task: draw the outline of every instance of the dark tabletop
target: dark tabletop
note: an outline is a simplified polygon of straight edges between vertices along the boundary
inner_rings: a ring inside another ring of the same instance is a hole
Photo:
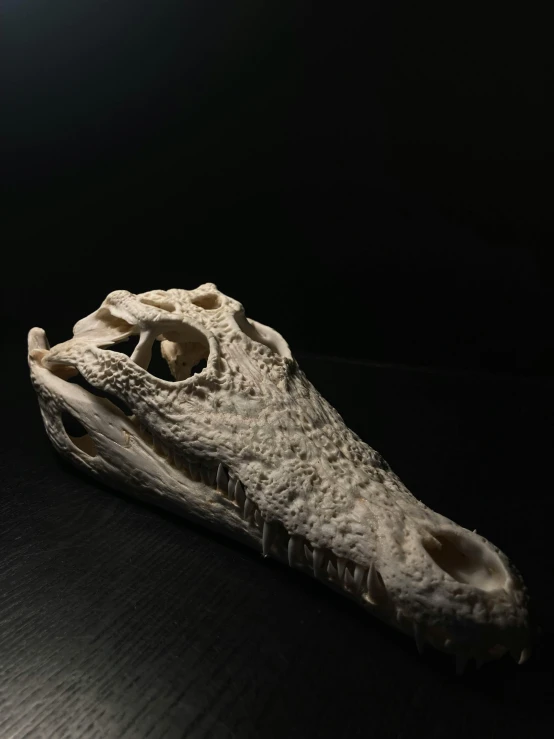
[[[528,582],[542,636],[532,659],[521,668],[507,658],[456,678],[452,660],[429,650],[420,658],[413,643],[370,617],[357,606],[302,575],[171,514],[112,491],[84,477],[60,461],[50,448],[27,375],[24,343],[4,348],[4,411],[0,455],[0,737],[14,739],[208,737],[382,737],[471,738],[543,737],[552,729],[553,493],[550,472],[554,383],[552,379],[411,370],[299,356],[307,375],[361,437],[381,452],[416,496],[467,528],[475,528],[512,557]]]

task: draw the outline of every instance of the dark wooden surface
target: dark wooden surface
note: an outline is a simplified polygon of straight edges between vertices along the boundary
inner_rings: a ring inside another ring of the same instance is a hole
[[[384,455],[417,496],[466,527],[478,529],[507,552],[522,570],[532,594],[543,639],[532,660],[519,669],[508,658],[456,679],[451,661],[431,652],[420,658],[413,644],[315,582],[174,516],[106,489],[65,466],[50,449],[27,376],[23,343],[4,348],[3,438],[0,451],[0,737],[13,739],[210,737],[219,738],[367,737],[486,738],[545,737],[552,727],[552,573],[552,379],[414,371],[303,357],[301,363],[316,386],[336,405],[350,425]]]

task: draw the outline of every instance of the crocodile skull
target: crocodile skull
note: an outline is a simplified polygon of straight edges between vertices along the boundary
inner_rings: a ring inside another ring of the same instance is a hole
[[[510,653],[521,663],[530,654],[526,590],[520,577],[505,555],[486,539],[455,524],[414,498],[378,453],[347,428],[339,414],[316,391],[299,368],[283,338],[272,329],[247,318],[241,304],[219,292],[214,284],[205,284],[194,290],[153,291],[136,295],[123,290],[110,293],[98,310],[75,324],[73,339],[49,348],[43,329],[33,328],[29,334],[29,363],[46,430],[55,448],[74,463],[113,486],[176,508],[182,513],[309,574],[356,601],[373,614],[415,638],[419,650],[426,643],[456,656],[459,671],[472,656],[479,663]],[[158,378],[147,370],[157,341],[175,381]],[[113,347],[134,335],[140,338],[130,357]],[[82,434],[72,436],[63,420],[69,415],[79,422]],[[207,360],[204,370],[190,373],[200,360]]]

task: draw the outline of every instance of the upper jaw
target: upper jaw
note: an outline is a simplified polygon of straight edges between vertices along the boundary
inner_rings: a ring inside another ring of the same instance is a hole
[[[527,610],[527,597],[518,590],[518,596],[503,589],[484,591],[471,585],[463,585],[447,578],[432,587],[410,587],[405,594],[394,593],[396,626],[406,633],[413,635],[420,648],[425,641],[441,651],[468,659],[473,658],[479,663],[499,658],[508,652],[520,664],[528,658],[530,647],[530,633]]]

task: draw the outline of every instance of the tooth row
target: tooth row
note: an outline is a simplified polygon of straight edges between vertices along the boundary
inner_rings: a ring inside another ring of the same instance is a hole
[[[264,557],[272,552],[277,556],[285,557],[291,567],[311,569],[315,578],[333,583],[340,586],[353,594],[364,598],[374,605],[383,604],[387,599],[386,589],[382,579],[374,564],[368,569],[347,559],[338,557],[330,550],[319,548],[315,548],[300,535],[289,535],[280,525],[263,520],[262,536],[262,549]]]
[[[271,553],[285,557],[291,567],[310,568],[316,578],[340,585],[344,589],[367,600],[374,605],[381,605],[387,602],[387,593],[383,580],[374,563],[368,569],[345,558],[338,557],[331,551],[314,547],[301,536],[288,534],[279,524],[265,520],[255,502],[248,497],[241,481],[230,474],[223,465],[211,466],[188,460],[175,454],[152,435],[143,425],[138,427],[140,437],[169,463],[192,480],[214,488],[237,507],[244,520],[262,532],[262,551],[265,557]],[[434,632],[433,628],[427,629],[418,623],[412,622],[412,633],[418,650],[421,654],[427,641],[438,649],[452,650],[454,646],[452,640]],[[462,675],[471,656],[475,658],[478,669],[485,660],[501,656],[509,649],[501,645],[496,645],[483,654],[456,653],[456,674]],[[529,657],[530,650],[511,650],[513,658],[522,665]],[[406,631],[410,623],[398,608],[395,616],[399,627]]]
[[[190,461],[176,455],[150,434],[146,428],[140,425],[140,436],[160,455],[165,457],[167,461],[194,481],[200,481],[216,490],[236,506],[244,520],[262,531],[262,554],[267,557],[271,552],[286,557],[291,567],[307,567],[313,570],[314,576],[321,580],[328,580],[359,596],[363,596],[374,604],[382,603],[386,598],[386,590],[381,577],[374,564],[368,569],[347,559],[337,557],[334,553],[328,550],[313,547],[301,536],[287,534],[283,528],[277,524],[264,520],[256,503],[249,498],[241,481],[231,475],[221,462],[216,468]]]
[[[141,439],[147,443],[159,456],[163,457],[168,464],[177,469],[194,482],[202,482],[210,487],[214,487],[215,481],[216,468],[195,462],[176,454],[162,443],[147,430],[144,426],[140,425],[138,429]]]
[[[500,657],[509,652],[515,661],[521,665],[529,659],[531,652],[529,647],[524,648],[514,645],[510,648],[502,644],[497,644],[486,647],[472,648],[466,645],[457,644],[443,628],[433,626],[425,627],[422,623],[413,622],[411,626],[412,632],[418,651],[422,655],[426,641],[435,648],[454,655],[456,675],[462,676],[469,662],[474,658],[477,670],[486,662]],[[399,628],[408,631],[409,622],[398,608],[396,618]]]
[[[216,486],[218,491],[231,501],[235,503],[244,519],[259,528],[262,533],[262,550],[264,557],[272,553],[286,557],[291,567],[310,567],[316,578],[335,582],[347,590],[359,596],[365,595],[368,600],[374,604],[381,603],[386,597],[386,590],[382,579],[374,564],[369,569],[348,560],[336,557],[334,553],[324,549],[314,548],[301,536],[288,534],[283,527],[276,523],[264,520],[256,504],[247,496],[243,485],[238,478],[233,478],[221,463],[216,473]]]
[[[247,498],[244,487],[239,479],[231,476],[222,464],[219,464],[214,476],[216,490],[230,501],[236,504],[241,514],[245,519],[249,519],[254,513],[254,508],[255,504]]]

